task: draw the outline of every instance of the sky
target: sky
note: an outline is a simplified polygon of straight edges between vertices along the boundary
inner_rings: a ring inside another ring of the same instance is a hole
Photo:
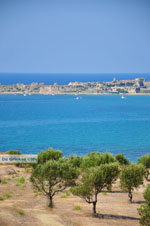
[[[0,73],[150,73],[150,0],[0,0]]]

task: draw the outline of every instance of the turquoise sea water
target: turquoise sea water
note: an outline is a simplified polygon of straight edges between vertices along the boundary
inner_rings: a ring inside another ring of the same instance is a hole
[[[127,96],[124,100],[118,95],[83,95],[81,99],[77,101],[76,96],[70,95],[58,95],[54,96],[48,95],[33,95],[29,96],[17,95],[0,95],[0,151],[4,151],[13,149],[17,149],[24,153],[38,153],[42,150],[51,147],[62,150],[65,156],[72,154],[84,155],[91,151],[110,151],[114,154],[123,153],[132,161],[136,161],[138,157],[150,151],[150,96]]]

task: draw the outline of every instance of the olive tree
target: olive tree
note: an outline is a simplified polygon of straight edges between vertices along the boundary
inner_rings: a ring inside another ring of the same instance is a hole
[[[81,184],[79,184],[71,189],[71,190],[73,194],[80,197],[88,203],[91,204],[93,204],[93,213],[96,214],[96,206],[98,199],[98,195],[102,190],[102,189],[106,187],[112,183],[116,180],[119,173],[118,164],[114,163],[110,163],[112,164],[104,164],[96,167],[92,167],[86,170],[82,177]]]
[[[78,176],[78,170],[69,165],[68,162],[61,162],[59,159],[58,161],[54,160],[49,160],[42,164],[38,164],[36,168],[33,171],[31,177],[31,183],[32,181],[34,187],[39,191],[41,191],[44,195],[48,197],[49,201],[49,207],[53,208],[53,198],[55,194],[62,191],[66,189],[66,187],[71,185],[75,183],[75,180]]]
[[[106,164],[115,162],[116,160],[112,155],[111,153],[107,152],[103,153],[95,152],[91,152],[82,159],[81,168],[85,170],[86,169],[90,167],[94,167],[99,166],[102,164]]]
[[[128,165],[129,164],[129,160],[123,155],[125,154],[117,154],[115,157],[118,162],[121,166],[124,165]]]
[[[144,165],[146,169],[146,180],[148,180],[149,173],[150,167],[150,154],[145,154],[147,155],[144,155],[140,158],[138,159],[138,163]]]
[[[38,154],[38,164],[42,164],[49,160],[57,160],[61,158],[62,156],[62,152],[58,150],[54,150],[53,148],[48,148],[47,150],[43,151]]]
[[[68,157],[68,160],[70,164],[74,167],[80,168],[82,161],[83,158],[75,155],[72,155]]]
[[[150,185],[148,185],[147,188],[144,193],[144,198],[146,202],[143,206],[142,204],[138,210],[139,215],[141,216],[140,220],[140,224],[144,226],[150,226]]]
[[[124,166],[121,171],[120,177],[120,181],[122,189],[128,192],[128,194],[130,202],[132,202],[133,194],[133,192],[134,188],[138,188],[139,186],[139,185],[143,184],[143,178],[145,174],[145,168],[141,165],[131,164],[127,166]]]

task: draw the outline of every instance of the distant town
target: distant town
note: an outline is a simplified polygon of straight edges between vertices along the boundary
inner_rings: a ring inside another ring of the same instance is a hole
[[[43,83],[32,83],[27,85],[20,83],[10,85],[6,85],[0,84],[0,94],[21,94],[25,95],[38,94],[49,94],[53,95],[60,94],[76,94],[74,95],[83,94],[134,94],[150,94],[150,81],[146,81],[145,78],[137,78],[133,80],[119,80],[119,81],[114,78],[113,81],[105,82],[89,82],[85,83],[81,82],[70,82],[69,84],[65,85],[57,85],[59,84],[55,83],[52,85],[46,85]]]

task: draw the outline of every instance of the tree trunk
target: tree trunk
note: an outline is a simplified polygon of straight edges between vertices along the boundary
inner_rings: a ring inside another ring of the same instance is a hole
[[[95,202],[97,201],[93,202],[93,213],[96,214],[96,203],[98,202]]]
[[[129,192],[128,197],[129,197],[129,201],[132,202],[132,196],[133,198],[132,193],[133,192]]]
[[[48,198],[50,199],[49,206],[51,208],[53,208],[53,200],[51,196]]]

